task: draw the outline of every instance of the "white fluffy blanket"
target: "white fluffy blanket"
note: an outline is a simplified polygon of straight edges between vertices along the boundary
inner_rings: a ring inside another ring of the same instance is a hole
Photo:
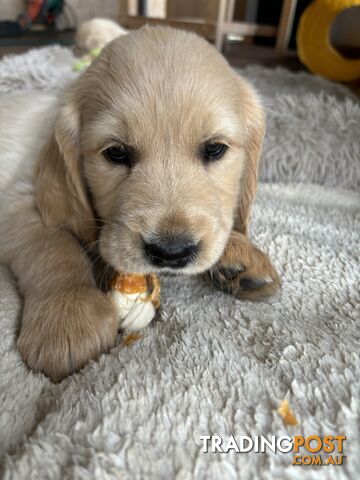
[[[168,278],[163,281],[163,317],[147,330],[142,340],[129,347],[119,346],[56,386],[43,376],[28,371],[16,349],[15,342],[21,316],[21,302],[14,279],[6,267],[0,267],[0,427],[1,470],[6,479],[118,479],[149,478],[206,479],[356,479],[360,470],[359,439],[360,367],[359,349],[360,329],[360,194],[354,191],[360,187],[359,146],[360,109],[356,99],[343,88],[307,75],[249,66],[243,73],[254,81],[263,95],[268,109],[269,126],[265,145],[262,179],[280,182],[302,181],[332,185],[338,188],[290,183],[262,185],[253,211],[252,238],[269,253],[282,277],[283,287],[279,296],[260,303],[242,302],[212,289],[198,278]],[[232,435],[345,435],[345,466],[311,467],[291,466],[293,454],[202,453],[200,435]],[[0,93],[16,90],[59,87],[71,77],[72,56],[67,50],[51,47],[0,62]],[[276,410],[283,399],[288,399],[299,421],[297,426],[285,426]]]

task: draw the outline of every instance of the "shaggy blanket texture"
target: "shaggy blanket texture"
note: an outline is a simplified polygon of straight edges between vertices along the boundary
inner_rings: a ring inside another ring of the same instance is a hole
[[[21,302],[14,278],[6,267],[0,267],[0,428],[1,470],[5,479],[130,479],[137,478],[182,479],[355,479],[359,476],[360,332],[360,194],[356,192],[360,185],[359,146],[360,109],[356,99],[345,89],[309,75],[250,66],[242,71],[259,88],[267,108],[268,128],[263,157],[262,179],[292,184],[261,184],[253,213],[251,237],[271,255],[283,281],[282,292],[276,297],[260,303],[242,302],[215,290],[198,278],[163,278],[162,317],[147,329],[142,339],[131,346],[119,346],[59,384],[52,384],[45,376],[28,371],[15,346],[21,315]],[[293,454],[203,453],[200,435],[221,434],[226,439],[231,435],[347,435],[343,453],[347,456],[344,466],[310,467],[291,466]],[[68,50],[52,47],[5,59],[0,64],[0,94],[18,90],[59,88],[75,75],[70,70],[74,59]],[[283,399],[287,398],[299,422],[298,426],[286,426],[276,410]],[[308,185],[293,182],[313,182]]]

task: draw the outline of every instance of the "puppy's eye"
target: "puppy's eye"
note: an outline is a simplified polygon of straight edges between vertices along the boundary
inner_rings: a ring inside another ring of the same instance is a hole
[[[118,146],[114,146],[110,147],[103,151],[104,157],[111,163],[124,165],[131,168],[132,160],[132,156],[129,148],[125,145],[120,145]]]
[[[204,147],[203,152],[203,156],[205,161],[209,161],[216,160],[220,159],[225,153],[228,148],[228,146],[224,144],[220,143],[206,143]]]

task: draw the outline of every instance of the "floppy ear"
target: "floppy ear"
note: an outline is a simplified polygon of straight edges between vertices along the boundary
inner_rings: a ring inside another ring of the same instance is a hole
[[[45,225],[51,228],[61,227],[69,230],[81,240],[91,241],[94,224],[94,215],[91,208],[82,176],[81,168],[79,142],[79,114],[75,105],[70,102],[61,107],[52,135],[42,151],[38,166],[36,185],[36,203]]]
[[[241,104],[241,110],[240,114],[245,121],[245,163],[240,186],[238,204],[234,226],[235,230],[247,235],[251,206],[256,194],[258,178],[258,170],[259,162],[265,130],[265,114],[258,98],[254,90],[242,77],[238,78],[239,86],[239,97]]]

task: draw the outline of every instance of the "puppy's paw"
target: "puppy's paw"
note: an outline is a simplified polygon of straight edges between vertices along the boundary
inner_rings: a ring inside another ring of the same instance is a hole
[[[42,372],[54,381],[58,381],[81,368],[91,359],[95,359],[114,345],[117,337],[117,321],[113,305],[106,295],[93,288],[82,288],[76,291],[62,291],[48,297],[37,299],[36,296],[25,300],[23,323],[18,340],[18,347],[24,359],[30,368]]]
[[[219,261],[209,273],[210,279],[214,286],[241,299],[259,300],[259,299],[273,295],[280,287],[280,279],[275,269],[266,254],[252,244],[246,237],[235,231],[233,231],[229,239],[222,256]]]

